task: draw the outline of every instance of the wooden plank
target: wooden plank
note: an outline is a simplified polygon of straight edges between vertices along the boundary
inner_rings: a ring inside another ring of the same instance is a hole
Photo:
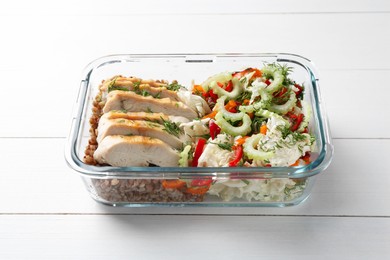
[[[390,8],[389,4],[386,0],[362,1],[344,1],[330,0],[326,2],[321,1],[299,0],[293,2],[287,0],[265,1],[245,0],[238,3],[232,0],[216,0],[212,1],[202,0],[190,0],[185,2],[177,0],[159,1],[154,0],[134,1],[117,0],[108,2],[104,1],[81,1],[71,0],[56,4],[51,1],[45,0],[34,1],[34,4],[29,1],[20,1],[20,0],[0,4],[0,14],[5,15],[110,15],[153,14],[227,14],[238,13],[242,14],[261,13],[316,13],[339,12],[389,12]]]
[[[384,84],[386,77],[390,74],[390,70],[354,70],[350,71],[340,70],[325,70],[320,72],[320,78],[319,82],[323,100],[329,120],[332,135],[336,138],[390,138],[390,132],[386,130],[390,128],[390,117],[384,116],[385,111],[390,111],[390,104],[387,99],[390,95],[390,89]]]
[[[390,155],[390,140],[335,140],[335,154],[333,162],[326,172],[320,174],[308,200],[298,206],[285,208],[138,208],[128,209],[103,206],[95,202],[91,199],[78,175],[68,168],[62,155],[63,151],[64,139],[29,139],[22,138],[18,139],[0,139],[0,160],[2,167],[2,189],[0,189],[0,213],[34,214],[45,213],[76,214],[80,213],[127,214],[221,214],[258,215],[304,215],[327,216],[390,216],[390,208],[386,206],[390,198],[390,192],[388,188],[390,181],[390,167],[386,162]]]
[[[215,259],[223,256],[227,259],[243,258],[248,259],[328,259],[332,258],[359,259],[385,259],[390,253],[390,218],[342,218],[302,217],[284,217],[186,216],[76,216],[56,215],[54,216],[0,216],[0,258],[5,259],[120,259],[156,259],[183,259]],[[24,250],[17,250],[20,246]]]

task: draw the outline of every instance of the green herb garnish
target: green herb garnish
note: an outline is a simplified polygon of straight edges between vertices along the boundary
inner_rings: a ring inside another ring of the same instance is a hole
[[[183,130],[179,128],[179,126],[175,123],[169,120],[164,120],[163,117],[160,117],[163,123],[164,128],[162,129],[168,133],[177,137],[179,136],[179,134],[183,133]]]
[[[141,83],[141,81],[137,82],[133,82],[134,93],[135,92],[139,92],[139,88]]]
[[[257,117],[257,116],[253,118],[251,125],[252,130],[253,134],[256,134],[260,132],[260,128],[263,123],[267,121],[267,119],[261,117]]]
[[[288,135],[292,134],[292,130],[291,132],[290,127],[286,126],[279,125],[278,127],[277,125],[277,129],[282,133],[282,138],[285,139]]]
[[[129,89],[125,87],[119,86],[115,86],[116,81],[118,77],[115,77],[110,83],[108,86],[108,90],[107,88],[108,93],[115,90],[128,91],[129,91]]]
[[[110,86],[108,89],[108,93],[115,90],[128,91],[130,90],[124,87],[118,86]]]
[[[307,136],[303,134],[297,132],[293,132],[292,135],[294,140],[299,141],[303,141],[307,139]]]
[[[210,134],[205,134],[201,135],[194,135],[193,137],[197,137],[202,138],[208,140],[210,138]],[[190,136],[191,137],[192,139],[192,136]]]
[[[218,145],[218,147],[224,150],[232,151],[232,147],[233,145],[229,143],[225,142],[226,143],[217,143],[209,142],[212,144]]]
[[[173,91],[177,91],[182,88],[183,88],[185,87],[181,85],[176,82],[172,82],[172,83],[166,86],[167,89]]]
[[[151,94],[145,90],[142,90],[139,94],[142,96],[147,97],[147,96],[151,96]]]

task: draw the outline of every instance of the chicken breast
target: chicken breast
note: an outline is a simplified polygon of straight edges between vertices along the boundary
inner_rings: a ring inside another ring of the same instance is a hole
[[[94,154],[94,159],[101,164],[108,164],[112,166],[122,167],[139,166],[148,166],[152,164],[163,167],[174,167],[178,166],[178,162],[180,157],[178,152],[173,149],[161,140],[142,136],[127,136],[113,135],[105,137],[99,145]]]
[[[148,80],[135,77],[124,77],[120,76],[115,79],[115,83],[122,84],[132,84],[132,83],[146,84],[152,87],[157,87],[155,88],[163,87],[168,85],[168,81],[164,80],[152,80],[150,79]]]
[[[120,76],[115,76],[107,80],[103,81],[102,86],[101,84],[100,88],[103,92],[107,92],[108,91],[108,87],[112,85],[114,81],[115,82],[115,86],[125,86],[144,85],[148,85],[155,88],[165,87],[169,84],[167,83],[169,82],[165,81],[145,80],[140,78],[134,77],[126,77],[119,75]]]
[[[107,123],[110,119],[118,119],[137,120],[141,120],[154,122],[161,123],[165,120],[169,120],[168,116],[162,113],[157,113],[135,112],[129,112],[116,110],[112,110],[102,115],[99,121],[99,125],[103,125]]]
[[[109,119],[103,124],[99,124],[98,129],[97,142],[100,143],[106,136],[113,135],[124,135],[129,136],[133,135],[146,136],[159,139],[176,149],[180,149],[182,146],[182,141],[176,136],[172,132],[168,132],[166,128],[162,125],[154,122],[149,121],[137,120],[129,120],[121,118],[116,119]]]
[[[190,121],[187,118],[179,116],[169,116],[162,113],[157,113],[135,112],[131,112],[112,110],[102,115],[100,119],[99,124],[104,125],[107,121],[109,119],[117,119],[119,118],[131,120],[142,120],[156,122],[162,124],[164,119],[166,121],[168,120],[177,123],[186,123]]]
[[[135,84],[127,82],[115,82],[115,86],[112,88],[120,88],[120,90],[126,90],[126,89],[140,95],[145,96],[151,96],[155,98],[168,98],[173,100],[180,101],[180,99],[176,91],[169,90],[165,87],[153,87],[147,84]]]
[[[110,92],[107,97],[106,103],[103,109],[103,113],[113,110],[125,110],[129,112],[140,112],[163,113],[167,115],[183,116],[189,119],[194,119],[198,117],[198,113],[183,103],[178,101],[173,101],[168,98],[157,99],[150,96],[145,97],[132,92],[120,91],[116,90]]]

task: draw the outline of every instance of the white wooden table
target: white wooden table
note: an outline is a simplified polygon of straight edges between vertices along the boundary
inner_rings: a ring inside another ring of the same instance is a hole
[[[181,1],[177,0],[157,1],[76,1],[20,0],[0,2],[0,116],[0,259],[362,259],[390,259],[390,89],[390,2],[386,0],[268,1],[243,0],[239,1]],[[300,54],[313,60],[320,73],[320,82],[334,139],[335,153],[331,166],[320,175],[309,199],[301,205],[285,208],[137,208],[133,209],[115,208],[99,205],[90,198],[79,177],[66,165],[63,154],[65,139],[68,134],[72,107],[75,100],[82,69],[93,59],[109,54],[130,53],[210,53],[283,52]]]

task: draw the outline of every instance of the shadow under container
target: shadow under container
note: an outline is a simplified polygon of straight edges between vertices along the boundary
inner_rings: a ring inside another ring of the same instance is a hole
[[[317,175],[325,170],[330,163],[333,153],[333,147],[319,86],[319,80],[314,65],[306,58],[291,54],[180,54],[116,55],[103,57],[89,64],[84,71],[73,113],[71,128],[65,150],[66,161],[72,169],[79,173],[88,191],[93,199],[106,205],[132,207],[155,206],[229,206],[233,207],[270,206],[289,206],[298,204],[308,197]],[[98,88],[102,81],[116,75],[133,76],[146,79],[156,79],[177,80],[181,85],[190,86],[195,82],[200,83],[212,75],[225,71],[238,71],[248,67],[259,68],[265,63],[275,63],[285,64],[293,69],[290,76],[295,82],[304,84],[305,88],[303,100],[308,103],[312,111],[312,116],[309,122],[309,131],[316,139],[309,164],[295,167],[118,167],[89,165],[83,162],[84,152],[90,137],[89,131],[94,99],[98,93]],[[189,185],[192,181],[212,183],[211,187],[207,192],[194,189]],[[185,184],[174,188],[168,185],[178,180]]]

